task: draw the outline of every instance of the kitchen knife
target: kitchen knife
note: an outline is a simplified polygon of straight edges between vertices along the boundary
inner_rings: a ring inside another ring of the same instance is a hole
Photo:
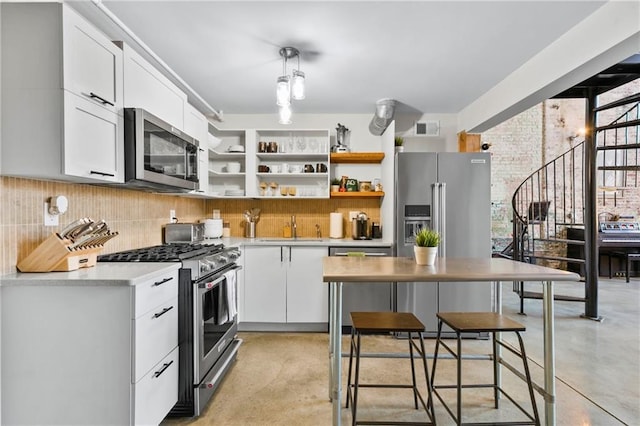
[[[71,238],[75,241],[84,236],[89,235],[91,234],[94,229],[93,225],[94,225],[95,222],[93,220],[89,219],[88,223],[86,223],[82,226],[71,232]]]
[[[85,217],[85,218],[78,219],[72,222],[64,228],[58,234],[59,237],[65,239],[71,238],[72,234],[78,229],[84,226],[90,218]]]

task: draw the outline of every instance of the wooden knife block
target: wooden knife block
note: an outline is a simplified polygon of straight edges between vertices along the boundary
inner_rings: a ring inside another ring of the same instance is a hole
[[[18,262],[17,269],[22,272],[40,272],[63,271],[70,271],[95,266],[98,254],[102,251],[103,246],[99,245],[84,249],[71,250],[70,247],[73,243],[72,240],[60,238],[55,232],[44,241],[32,252],[25,258]]]

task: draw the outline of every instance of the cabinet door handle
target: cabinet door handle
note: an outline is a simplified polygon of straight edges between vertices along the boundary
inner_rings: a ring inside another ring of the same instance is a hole
[[[90,170],[90,174],[95,174],[103,176],[107,176],[114,177],[115,175],[116,174],[102,172],[93,170]]]
[[[98,95],[93,92],[90,92],[89,95],[92,99],[96,99],[103,103],[103,104],[107,104],[113,106],[115,106],[114,103],[113,103]]]
[[[157,313],[155,313],[153,317],[155,318],[159,318],[160,317],[168,312],[173,309],[173,306],[171,306],[167,308],[164,308],[161,312]]]
[[[167,282],[172,280],[173,278],[174,277],[170,277],[160,280],[162,281],[154,282],[153,286],[159,286]]]
[[[154,373],[154,377],[156,378],[163,374],[166,369],[171,365],[172,365],[174,361],[172,360],[168,363],[163,364],[162,368]]]

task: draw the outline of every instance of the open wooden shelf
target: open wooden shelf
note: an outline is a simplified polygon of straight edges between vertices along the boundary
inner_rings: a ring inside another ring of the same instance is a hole
[[[381,198],[385,195],[383,191],[353,191],[351,192],[330,192],[330,197],[333,198]]]
[[[383,152],[357,152],[353,153],[330,153],[330,163],[356,164],[372,164],[381,163],[384,157],[385,156]]]

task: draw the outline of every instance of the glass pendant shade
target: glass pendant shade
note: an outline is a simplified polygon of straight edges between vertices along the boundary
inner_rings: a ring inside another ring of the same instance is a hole
[[[305,73],[298,70],[293,70],[293,78],[291,90],[293,100],[301,100],[305,99]]]
[[[280,106],[279,111],[279,123],[282,124],[291,124],[291,119],[292,113],[291,109],[289,105],[285,106]]]
[[[277,106],[286,106],[290,105],[290,96],[291,92],[290,83],[290,76],[280,76],[277,80]]]

